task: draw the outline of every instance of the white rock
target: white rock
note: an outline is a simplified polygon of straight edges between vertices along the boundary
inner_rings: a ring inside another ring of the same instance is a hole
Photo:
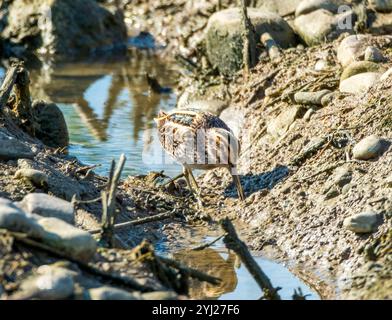
[[[294,21],[294,26],[295,30],[308,46],[312,46],[327,42],[337,38],[344,32],[353,32],[349,29],[347,30],[340,27],[341,21],[347,21],[347,19],[354,19],[354,14],[352,10],[343,12],[338,14],[331,13],[330,11],[323,9],[319,9],[296,17]]]
[[[340,82],[339,90],[342,92],[354,94],[359,94],[367,92],[370,88],[380,80],[382,74],[375,72],[364,72],[366,73],[361,73],[348,78]]]
[[[87,261],[93,257],[96,251],[97,246],[96,242],[90,233],[72,226],[61,220],[56,218],[43,218],[38,220],[39,225],[42,226],[45,231],[42,240],[44,243],[78,260]]]
[[[15,232],[25,233],[29,236],[36,238],[41,238],[45,232],[43,228],[38,224],[36,219],[31,215],[27,215],[17,206],[13,202],[9,200],[4,198],[0,198],[0,228]]]
[[[15,294],[14,298],[37,299],[52,300],[69,298],[74,293],[74,279],[75,273],[67,269],[47,265],[43,266],[40,266],[37,270],[38,275],[31,276],[21,283],[19,292]]]
[[[370,233],[374,231],[375,231],[379,219],[379,215],[375,212],[371,211],[367,212],[365,212],[355,215],[349,217],[344,220],[343,224],[345,228],[356,233]]]
[[[59,198],[42,193],[33,193],[26,195],[22,201],[17,204],[26,212],[33,213],[45,217],[54,217],[62,220],[70,224],[74,224],[74,210],[73,205],[69,202]]]
[[[337,50],[337,59],[343,67],[347,66],[352,62],[359,61],[361,56],[364,55],[364,52],[367,45],[366,41],[371,37],[367,35],[363,35],[359,34],[360,35],[351,35],[343,39],[339,46]]]
[[[91,300],[141,300],[142,298],[140,293],[130,293],[124,290],[108,286],[102,286],[104,287],[95,288],[88,290],[89,296]]]
[[[353,156],[355,159],[362,160],[367,160],[375,158],[380,154],[383,148],[383,144],[381,139],[375,135],[371,135],[363,139],[356,144],[353,149]]]

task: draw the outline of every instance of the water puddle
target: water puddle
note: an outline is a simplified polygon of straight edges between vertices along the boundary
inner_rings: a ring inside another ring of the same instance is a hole
[[[210,242],[218,237],[219,233],[213,230],[210,230],[194,228],[191,235],[183,237],[175,243],[169,243],[162,240],[157,246],[157,250],[164,254],[168,254],[172,257],[188,266],[217,277],[223,280],[221,285],[215,286],[202,282],[192,280],[190,291],[190,295],[192,299],[235,300],[254,300],[262,298],[262,291],[245,267],[234,253],[227,250],[222,240],[220,240],[209,247],[198,251],[190,250],[201,244]],[[285,265],[273,261],[260,256],[254,256],[255,260],[270,279],[274,287],[280,287],[279,293],[282,299],[291,300],[295,290],[301,289],[307,300],[319,300],[320,298],[318,294],[297,277],[293,275]]]
[[[176,97],[174,93],[162,95],[151,93],[146,81],[145,74],[147,72],[156,76],[162,86],[173,87],[179,71],[174,66],[147,53],[136,51],[129,60],[113,62],[79,62],[47,67],[31,71],[31,89],[33,98],[56,102],[65,115],[69,130],[71,143],[70,154],[76,157],[86,164],[102,164],[96,171],[101,174],[107,175],[112,158],[118,159],[121,153],[126,153],[127,159],[124,174],[142,174],[152,170],[157,171],[165,170],[168,175],[174,176],[180,172],[180,167],[176,164],[162,164],[154,154],[147,152],[158,148],[151,134],[151,130],[154,126],[153,119],[159,109],[168,110],[176,105]],[[221,286],[214,287],[196,282],[192,283],[191,294],[192,298],[221,299],[258,299],[261,295],[261,291],[245,268],[239,262],[236,256],[226,250],[222,242],[216,243],[213,247],[200,251],[192,251],[185,249],[190,247],[189,243],[178,248],[173,244],[163,242],[157,246],[161,253],[170,254],[190,266],[220,277],[224,280]],[[308,294],[308,299],[319,299],[318,295],[291,273],[282,265],[261,257],[255,258],[270,278],[274,286],[282,287],[280,294],[285,299],[291,299],[294,289],[301,288],[304,294]],[[204,234],[202,241],[208,241],[212,238]],[[2,77],[5,70],[0,70]]]

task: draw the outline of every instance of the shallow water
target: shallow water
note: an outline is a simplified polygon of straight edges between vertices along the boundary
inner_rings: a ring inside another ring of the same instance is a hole
[[[159,171],[164,170],[168,175],[175,176],[182,169],[167,158],[162,161],[163,152],[154,136],[154,129],[153,117],[158,113],[159,109],[168,110],[176,106],[176,97],[174,93],[162,95],[151,93],[145,79],[145,72],[156,75],[162,86],[173,87],[180,72],[176,67],[149,54],[136,51],[130,59],[116,62],[104,62],[94,61],[47,66],[37,70],[31,70],[31,90],[33,98],[56,102],[65,115],[69,131],[71,144],[69,149],[70,155],[75,156],[85,164],[102,164],[94,171],[107,176],[111,159],[118,159],[121,153],[125,153],[127,160],[123,174],[144,174],[150,170]],[[156,248],[160,253],[171,254],[188,265],[224,279],[222,286],[215,287],[194,282],[191,289],[191,296],[195,298],[218,299],[258,299],[261,295],[261,291],[244,266],[239,264],[238,259],[227,251],[221,241],[210,248],[196,252],[183,249],[189,248],[189,244],[182,244],[179,249],[172,243],[162,241]],[[270,278],[274,286],[282,287],[279,293],[285,299],[291,299],[294,289],[301,288],[304,294],[309,294],[308,299],[318,299],[318,295],[291,273],[285,266],[261,257],[254,257]],[[209,241],[212,237],[204,234],[203,241]],[[4,70],[0,68],[0,76],[4,77]]]
[[[121,153],[126,154],[127,160],[124,170],[124,175],[144,173],[151,170],[159,171],[164,170],[168,174],[176,174],[180,173],[180,167],[167,158],[165,164],[160,157],[164,154],[155,136],[153,117],[161,110],[168,110],[175,107],[176,97],[174,93],[158,95],[150,91],[145,78],[146,73],[155,75],[162,86],[167,87],[173,87],[178,76],[178,71],[168,63],[160,60],[156,57],[147,53],[137,52],[130,59],[114,62],[87,62],[63,64],[32,71],[33,85],[32,93],[34,97],[52,101],[58,104],[65,116],[69,130],[71,144],[69,152],[86,164],[102,164],[95,172],[106,175],[109,168],[111,159],[118,159]]]
[[[219,234],[212,230],[208,231],[203,228],[199,231],[196,227],[192,232],[192,236],[187,237],[179,241],[179,243],[168,243],[163,240],[155,247],[162,253],[169,253],[172,257],[188,266],[217,277],[223,280],[222,284],[217,286],[213,286],[206,283],[192,280],[190,291],[191,298],[196,299],[241,300],[254,300],[262,298],[262,291],[248,271],[233,252],[229,252],[225,247],[223,240],[220,240],[213,245],[205,249],[198,251],[189,250],[192,248],[203,243],[208,243],[217,238]],[[320,299],[319,295],[307,285],[297,277],[293,275],[285,265],[273,261],[260,256],[253,257],[260,266],[265,274],[269,277],[274,287],[280,287],[279,294],[283,300],[291,300],[295,290],[301,289],[307,300],[316,300]]]

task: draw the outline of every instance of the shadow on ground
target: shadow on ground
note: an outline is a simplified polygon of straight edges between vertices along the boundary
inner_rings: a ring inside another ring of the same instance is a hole
[[[245,195],[247,197],[256,192],[260,191],[264,189],[271,190],[274,186],[283,181],[289,174],[289,168],[286,166],[279,166],[270,171],[258,174],[251,174],[245,175],[240,177],[241,183],[244,189]],[[233,197],[238,198],[238,196],[234,183],[231,183],[225,190],[224,194],[228,197]]]

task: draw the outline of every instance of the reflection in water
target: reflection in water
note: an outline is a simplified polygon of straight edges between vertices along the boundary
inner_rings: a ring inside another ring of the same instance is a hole
[[[161,153],[159,144],[155,143],[150,129],[154,128],[153,119],[159,109],[167,110],[174,108],[177,99],[173,93],[161,95],[151,92],[146,80],[146,73],[155,75],[161,84],[168,87],[174,87],[177,71],[167,62],[163,63],[156,57],[145,52],[135,51],[131,58],[127,60],[112,62],[84,62],[61,64],[31,71],[33,98],[53,101],[59,105],[65,115],[69,129],[71,142],[70,154],[77,156],[81,161],[90,164],[103,164],[98,172],[106,175],[111,158],[118,158],[120,154],[124,152],[128,159],[124,173],[133,174],[154,170],[164,170],[169,174],[178,173],[179,166],[159,163],[158,159],[151,161],[150,157],[158,157]],[[159,151],[150,152],[147,156],[143,155],[143,151],[157,147]]]
[[[230,251],[226,260],[216,250],[209,248],[199,251],[189,251],[187,250],[179,251],[173,254],[175,259],[190,267],[215,276],[223,280],[219,285],[215,286],[207,283],[194,280],[191,281],[189,294],[192,299],[216,299],[225,293],[234,291],[237,285],[237,277],[235,267],[237,256]]]
[[[251,275],[233,252],[227,251],[221,239],[211,247],[200,251],[182,250],[172,252],[172,256],[179,261],[186,265],[222,279],[223,281],[220,285],[216,286],[194,280],[191,281],[190,297],[194,299],[209,299],[230,300],[249,299],[251,300],[260,299],[263,295],[261,290]],[[318,295],[299,279],[296,277],[283,265],[261,257],[253,257],[267,275],[275,287],[280,287],[279,293],[283,300],[291,300],[295,289],[301,288],[304,295],[308,295],[305,299],[310,300],[319,299]],[[205,237],[203,241],[210,242],[212,237]],[[185,247],[184,242],[181,247]]]

